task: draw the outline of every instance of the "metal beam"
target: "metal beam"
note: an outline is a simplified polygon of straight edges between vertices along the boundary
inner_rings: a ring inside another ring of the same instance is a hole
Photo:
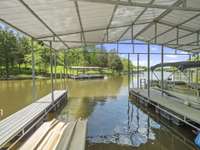
[[[133,54],[135,52],[135,48],[133,36],[134,31],[133,26],[132,24],[131,31],[131,38],[132,46]]]
[[[182,36],[179,36],[179,39],[181,39],[194,34],[198,33],[200,30],[199,28],[199,30],[192,32]],[[172,42],[177,40],[177,38],[173,39],[162,44],[166,45],[170,44]]]
[[[139,32],[134,36],[134,40],[135,39],[144,32],[148,29],[153,25],[154,25],[154,22],[158,22],[159,21],[173,10],[169,9],[168,9],[166,10],[162,13],[160,14],[162,15],[160,15],[154,19],[154,21],[150,23]],[[182,0],[179,0],[172,5],[169,7],[176,6],[180,6],[178,5],[182,4]]]
[[[29,6],[22,0],[18,0],[28,11],[42,23],[52,34],[58,38],[60,42],[62,42],[67,48],[71,48],[65,43],[64,43],[60,37],[56,35],[56,33],[42,20]]]
[[[0,19],[1,22],[6,24],[14,29],[15,29],[20,32],[27,36],[31,37],[32,39],[36,40],[36,38],[32,36],[32,35],[28,33],[13,25],[5,20],[1,18]]]
[[[190,32],[195,32],[195,30],[193,29],[191,29],[187,27],[181,26],[184,24],[200,16],[200,13],[197,14],[186,20],[181,23],[177,24],[177,25],[167,21],[158,21],[159,24],[162,24],[173,28],[168,29],[168,30],[161,33],[149,40],[150,41],[154,40],[154,39],[159,37],[169,32],[178,27],[179,29],[184,30]]]
[[[132,23],[132,26],[135,24],[146,11],[148,8],[149,7],[145,7],[143,11],[138,15]],[[120,41],[123,36],[127,33],[131,26],[130,26],[126,29],[125,30],[119,37],[118,41]],[[152,1],[148,4],[154,4],[152,3],[156,0],[150,0]]]
[[[159,23],[173,28],[173,29],[177,27],[179,27],[179,29],[184,30],[189,32],[193,32],[196,30],[189,27],[183,26],[182,25],[189,22],[199,16],[200,16],[200,14],[199,14],[197,15],[196,15],[178,24],[174,24],[171,22],[162,20],[161,22],[161,20],[157,22]]]
[[[87,46],[86,41],[85,35],[83,31],[84,31],[82,23],[82,20],[80,15],[79,6],[77,1],[73,2],[75,3],[76,10],[78,18],[78,19],[80,26],[82,37],[83,37],[84,45]]]
[[[157,26],[157,22],[155,22],[155,35],[154,42],[157,43],[157,30],[158,30]],[[150,39],[150,41],[151,41],[151,40]]]
[[[75,34],[79,34],[82,32],[80,31],[75,31],[77,32],[62,33],[57,34],[57,36],[66,36]],[[133,24],[124,24],[126,25],[115,26],[109,27],[109,29],[114,29],[128,27],[132,25]],[[83,32],[92,32],[105,30],[108,28],[103,27],[104,28],[100,28],[88,30],[84,30]],[[36,37],[37,39],[52,38],[55,36],[53,35],[42,35],[44,36]],[[151,21],[146,22],[137,23],[134,25],[142,25],[151,23]]]
[[[189,43],[188,43],[185,45],[180,45],[177,47],[175,48],[178,49],[184,46],[200,46],[195,44],[200,41],[194,41]]]
[[[50,50],[50,54],[51,52],[50,59],[50,68],[51,74],[50,72],[51,84],[51,99],[53,104],[54,102],[54,87],[53,74],[53,55],[52,46],[52,42],[51,41],[49,42],[50,46],[49,44]]]
[[[128,53],[128,89],[130,89],[130,53]]]
[[[140,76],[139,71],[139,66],[140,58],[140,54],[137,54],[137,88],[140,88],[139,82],[140,78],[139,74]]]
[[[110,19],[106,29],[108,30],[110,27],[113,20],[113,19],[118,7],[118,5],[114,5],[116,6],[114,8]],[[104,34],[103,40],[101,41],[104,41],[107,34],[107,30]]]
[[[164,86],[164,70],[163,66],[164,60],[164,47],[162,44],[161,49],[161,83],[162,97],[164,93],[163,94]]]
[[[34,41],[35,40],[31,39],[31,47],[32,61],[32,99],[33,101],[36,100],[36,91],[35,76],[35,58],[34,45]]]
[[[178,7],[173,5],[173,6],[166,5],[154,4],[149,4],[137,2],[131,2],[121,1],[101,0],[71,0],[74,1],[88,2],[99,3],[107,4],[116,5],[128,6],[139,7],[143,7],[154,8],[161,9],[176,10],[189,11],[193,11],[200,12],[200,8],[188,7]],[[184,1],[182,0],[181,0],[182,2]]]
[[[184,44],[177,44],[171,43],[170,45],[170,43],[165,46],[197,46],[196,43],[198,41],[195,41],[190,43]],[[106,42],[92,41],[87,41],[87,43],[92,45],[97,44],[116,44],[117,42],[113,41],[114,42],[108,42],[104,41]],[[118,43],[118,44],[127,45],[134,44],[131,42],[118,42]],[[63,42],[70,43],[75,43],[79,44],[83,41],[65,41]],[[134,45],[149,45],[146,43],[136,43],[135,41]],[[42,41],[47,42],[52,41],[50,40],[44,40]],[[161,45],[164,43],[156,43],[157,45]],[[61,42],[57,40],[53,41],[51,42]],[[154,44],[155,43],[150,43],[150,44]]]
[[[148,50],[147,59],[147,63],[148,77],[148,82],[147,80],[148,84],[148,88],[147,86],[148,90],[148,96],[150,99],[150,45],[148,42]]]

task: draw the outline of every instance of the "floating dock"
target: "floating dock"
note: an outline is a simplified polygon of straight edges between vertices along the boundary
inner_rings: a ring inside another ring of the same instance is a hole
[[[19,140],[32,129],[35,127],[45,119],[50,111],[54,110],[58,107],[59,107],[61,103],[65,101],[67,96],[67,91],[65,90],[60,90],[58,91],[54,91],[54,102],[52,102],[52,100],[51,93],[43,97],[31,104],[1,121],[0,122],[0,149],[8,146],[10,141],[11,143],[16,142]]]
[[[150,91],[150,97],[148,97],[148,90],[146,89],[130,89],[129,94],[134,97],[140,101],[145,102],[143,103],[149,104],[155,107],[155,111],[158,113],[159,112],[161,116],[165,116],[164,117],[178,125],[180,123],[178,122],[183,122],[196,129],[200,131],[200,109],[196,109],[189,106],[183,103],[181,103],[174,97],[167,95],[162,95],[162,92],[151,88]]]
[[[86,133],[87,129],[87,120],[81,120],[81,119],[73,121],[67,122],[67,123],[53,119],[52,121],[48,122],[46,122],[39,127],[34,134],[18,149],[21,150],[85,150]]]
[[[104,79],[104,75],[69,75],[68,77],[75,80],[79,80],[92,79]]]

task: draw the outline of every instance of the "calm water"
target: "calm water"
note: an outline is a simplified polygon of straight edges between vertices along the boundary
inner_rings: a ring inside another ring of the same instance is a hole
[[[197,148],[192,144],[194,137],[190,134],[190,130],[186,127],[181,129],[176,127],[165,120],[161,119],[152,112],[143,106],[137,104],[134,100],[130,100],[128,96],[128,81],[127,77],[115,77],[104,80],[95,80],[81,81],[67,80],[66,82],[69,93],[69,99],[67,104],[57,116],[58,119],[65,121],[81,118],[88,118],[87,150],[130,150],[134,149],[143,150],[193,150]],[[4,116],[0,119],[2,119],[32,102],[31,90],[32,83],[29,79],[22,81],[0,81],[0,109],[4,109]],[[50,90],[50,80],[37,80],[36,84],[37,86],[37,98],[47,94]],[[65,86],[61,80],[57,80],[57,89],[61,89]]]

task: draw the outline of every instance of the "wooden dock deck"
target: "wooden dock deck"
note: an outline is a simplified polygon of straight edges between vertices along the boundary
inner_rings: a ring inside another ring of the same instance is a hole
[[[18,136],[26,134],[26,132],[28,132],[30,128],[35,126],[47,116],[48,112],[49,112],[57,106],[62,100],[66,99],[67,93],[65,90],[61,90],[59,91],[54,91],[54,103],[52,103],[51,97],[51,93],[43,97],[31,104],[1,121],[0,122],[0,149],[3,147],[12,140]]]
[[[182,102],[180,103],[184,103],[184,104],[189,106],[200,110],[200,99],[199,97],[190,95],[177,92],[168,90],[163,90],[163,92],[167,95],[171,96],[177,99],[177,101]],[[156,90],[162,91],[160,88],[152,88]]]
[[[81,119],[73,121],[68,122],[66,123],[55,119],[49,122],[46,122],[40,126],[40,127],[18,150],[45,150],[47,149],[50,150],[85,150],[86,133],[87,129],[87,120],[81,120]]]
[[[150,90],[150,96],[148,99],[148,90],[146,89],[130,89],[130,95],[131,95],[147,102],[171,116],[199,130],[200,130],[199,126],[195,126],[192,122],[196,123],[200,125],[200,110],[196,109],[193,108],[188,106],[183,103],[178,102],[176,98],[167,95],[163,95],[162,97],[161,91],[160,91],[153,89]]]

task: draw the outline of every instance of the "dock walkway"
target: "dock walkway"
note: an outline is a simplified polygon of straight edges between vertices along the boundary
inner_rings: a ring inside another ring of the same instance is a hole
[[[148,98],[148,90],[146,89],[131,89],[130,92],[130,94],[141,99],[149,102],[158,108],[161,109],[166,112],[170,115],[182,121],[191,126],[197,128],[190,123],[192,121],[196,123],[200,124],[200,110],[195,109],[177,101],[174,97],[169,96],[165,95],[162,96],[161,92],[157,90],[151,89],[150,92],[150,98]],[[163,108],[165,109],[162,109]]]
[[[200,110],[200,97],[190,95],[186,94],[179,93],[174,91],[167,90],[163,90],[163,91],[165,94],[176,98],[177,100],[178,101],[182,103],[184,103],[184,104],[189,106]],[[162,90],[158,88],[153,88],[156,90],[162,91]]]
[[[30,126],[34,126],[34,123],[36,126],[37,121],[41,119],[43,119],[47,116],[48,112],[52,110],[56,104],[57,104],[63,99],[65,99],[67,93],[65,90],[61,90],[59,91],[54,91],[54,103],[52,103],[51,96],[51,94],[49,94],[43,97],[31,104],[1,121],[0,122],[0,149],[3,147],[14,138],[17,136],[22,135],[28,130]]]

